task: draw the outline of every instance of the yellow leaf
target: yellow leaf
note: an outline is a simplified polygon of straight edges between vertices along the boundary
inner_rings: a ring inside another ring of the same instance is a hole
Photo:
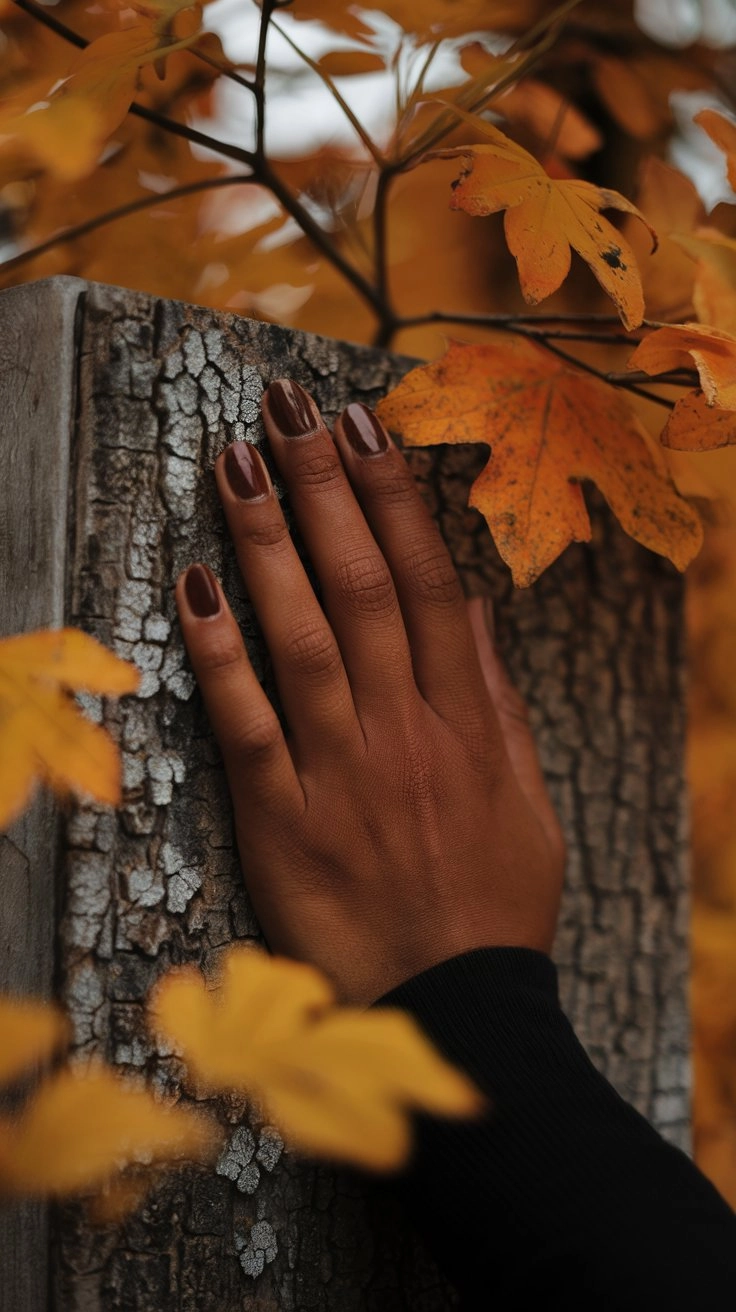
[[[201,1158],[213,1150],[218,1138],[213,1123],[187,1108],[166,1108],[144,1090],[128,1084],[112,1072],[101,1067],[87,1070],[64,1070],[44,1083],[26,1105],[20,1117],[0,1120],[0,1193],[44,1196],[70,1193],[98,1186],[130,1160],[169,1160]]]
[[[533,343],[517,338],[500,338],[497,344],[465,346],[454,342],[442,359],[411,371],[378,406],[379,417],[411,446],[484,441],[492,448],[491,460],[471,488],[469,503],[484,515],[502,558],[510,565],[516,587],[529,586],[570,542],[590,540],[590,523],[579,482],[590,478],[600,489],[625,530],[641,544],[670,558],[681,571],[697,553],[703,540],[700,519],[672,485],[662,451],[654,445],[619,390],[568,365]]]
[[[0,995],[0,1084],[7,1083],[22,1074],[24,1070],[47,1057],[68,1039],[68,1022],[62,1013],[51,1004]]]
[[[77,691],[114,695],[120,695],[135,692],[140,685],[140,673],[136,666],[116,656],[90,635],[79,629],[68,627],[57,630],[40,630],[0,640],[0,672],[16,679],[34,679],[54,685],[61,685]]]
[[[473,1115],[486,1104],[467,1077],[447,1064],[431,1047],[410,1017],[386,1009],[368,1013],[353,1008],[335,1009],[332,987],[314,967],[279,957],[271,958],[253,948],[232,948],[226,955],[224,979],[216,992],[208,991],[199,973],[190,967],[170,972],[157,987],[151,1001],[152,1024],[175,1042],[198,1081],[213,1089],[245,1089],[257,1098],[291,1143],[303,1151],[377,1170],[395,1169],[405,1161],[411,1142],[407,1111],[415,1108],[446,1115]]]
[[[693,362],[697,368],[702,389],[708,404],[736,411],[736,335],[699,323],[666,325],[651,332],[638,346],[628,362],[628,369],[639,369],[651,375],[692,368]]]
[[[621,233],[600,214],[602,208],[615,208],[637,216],[649,229],[656,245],[656,235],[638,209],[618,192],[575,179],[553,180],[530,153],[484,121],[461,115],[491,139],[491,144],[460,146],[436,152],[435,158],[462,158],[462,170],[454,185],[450,206],[479,217],[505,210],[504,225],[507,244],[517,263],[521,290],[527,302],[535,305],[558,289],[570,271],[572,247],[586,262],[602,287],[615,303],[627,329],[640,325],[645,311],[641,281],[633,251]]]
[[[105,142],[126,115],[134,97],[140,68],[147,63],[191,45],[197,39],[198,29],[179,42],[159,33],[156,23],[147,22],[130,28],[108,33],[91,42],[76,58],[70,74],[59,88],[47,83],[42,93],[38,78],[7,103],[0,117],[0,144],[22,145],[33,153],[43,167],[66,183],[82,178],[95,168]]]
[[[694,116],[694,121],[702,127],[711,139],[726,155],[728,181],[732,189],[736,191],[736,122],[722,114],[710,109],[703,109]]]
[[[120,761],[117,747],[104,729],[84,719],[63,688],[116,695],[136,691],[141,677],[135,666],[119,659],[89,635],[67,627],[61,630],[42,630],[0,640],[0,825],[7,826],[31,799],[37,779],[43,779],[63,795],[71,787],[86,791],[98,800],[115,806],[120,802]]]

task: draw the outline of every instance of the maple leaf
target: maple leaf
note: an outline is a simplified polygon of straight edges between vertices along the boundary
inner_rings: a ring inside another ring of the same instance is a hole
[[[641,544],[670,558],[681,571],[697,553],[702,541],[702,526],[697,515],[677,493],[669,477],[663,453],[655,446],[620,392],[600,380],[580,372],[530,341],[505,337],[495,345],[452,345],[441,359],[413,370],[377,406],[380,418],[410,445],[423,446],[441,443],[484,442],[492,447],[491,459],[471,488],[469,503],[484,515],[502,558],[510,565],[516,587],[529,586],[571,541],[589,541],[592,530],[579,481],[589,478],[597,485],[626,531]]]
[[[0,1193],[44,1196],[70,1193],[100,1185],[127,1161],[139,1159],[170,1160],[201,1158],[215,1149],[219,1137],[213,1123],[192,1110],[165,1107],[143,1089],[132,1086],[111,1071],[102,1067],[85,1069],[66,1069],[44,1082],[25,1105],[20,1116],[0,1118]]]
[[[578,179],[552,179],[536,158],[485,121],[461,114],[489,139],[491,144],[460,146],[434,152],[432,158],[463,158],[461,173],[454,184],[450,206],[480,217],[504,210],[504,227],[507,244],[517,263],[521,291],[528,303],[537,304],[558,289],[570,271],[572,247],[585,261],[602,287],[614,302],[627,329],[639,326],[645,313],[641,280],[633,251],[621,233],[599,211],[604,208],[614,208],[635,215],[649,229],[656,249],[656,235],[638,208],[619,193]]]
[[[719,408],[711,404],[700,389],[686,394],[677,401],[660,435],[660,439],[664,445],[675,450],[701,452],[736,444],[736,412]]]
[[[694,116],[694,121],[700,125],[712,140],[726,155],[728,181],[732,189],[736,192],[736,121],[729,118],[711,109],[703,109]]]
[[[628,362],[628,369],[639,369],[651,375],[692,368],[694,362],[698,372],[703,393],[709,405],[736,411],[736,336],[715,327],[698,323],[683,323],[663,326],[653,331],[639,344]]]
[[[311,966],[249,948],[234,947],[225,956],[223,981],[215,993],[207,990],[199,971],[187,967],[169,972],[154,992],[151,1002],[152,1025],[175,1042],[198,1081],[212,1089],[245,1089],[257,1098],[288,1140],[300,1150],[380,1171],[399,1167],[405,1160],[411,1144],[407,1109],[414,1108],[449,1116],[474,1115],[486,1104],[467,1077],[449,1065],[436,1053],[409,1016],[386,1008],[369,1013],[357,1008],[334,1008],[334,993],[326,978]]]
[[[48,1056],[68,1038],[69,1028],[67,1020],[59,1010],[50,1004],[23,999],[0,996],[0,1084],[6,1083],[18,1077],[27,1069]]]
[[[673,238],[696,263],[693,303],[699,322],[736,334],[736,240],[713,228],[701,226],[692,233],[673,233]]]
[[[89,635],[71,627],[58,630],[41,630],[0,640],[0,825],[7,826],[28,804],[40,777],[62,794],[69,788],[79,788],[100,801],[117,806],[121,800],[120,761],[117,747],[103,728],[84,719],[63,689],[120,696],[137,690],[141,676],[135,666],[117,657]]]

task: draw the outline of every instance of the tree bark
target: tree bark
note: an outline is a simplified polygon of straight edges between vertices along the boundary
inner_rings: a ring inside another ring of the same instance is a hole
[[[33,971],[4,955],[5,988],[48,992],[52,970],[74,1026],[74,1052],[100,1057],[168,1092],[179,1090],[181,1063],[158,1050],[145,1025],[144,1001],[151,986],[170,965],[195,961],[209,975],[232,940],[260,937],[240,873],[224,769],[184,650],[172,591],[178,573],[194,560],[206,561],[221,579],[259,677],[283,720],[269,657],[236,563],[212,475],[213,462],[228,441],[248,437],[262,450],[317,596],[321,592],[263,437],[258,399],[270,379],[289,375],[313,393],[329,423],[351,399],[373,404],[414,362],[385,353],[124,290],[60,278],[2,293],[0,331],[42,348],[21,351],[0,379],[4,411],[29,386],[45,408],[43,419],[29,410],[0,497],[4,547],[3,634],[64,623],[81,627],[144,671],[139,693],[119,700],[80,695],[77,702],[118,741],[124,761],[124,799],[118,811],[92,803],[39,804],[62,826],[58,851],[23,819],[0,842],[4,886],[19,860],[40,890],[53,865],[60,892],[57,943],[36,945]],[[683,775],[684,695],[683,583],[673,566],[626,538],[595,489],[586,488],[593,524],[592,544],[571,546],[531,589],[515,590],[480,513],[466,507],[470,486],[489,456],[486,447],[443,447],[405,450],[425,500],[441,526],[468,595],[489,594],[494,599],[498,646],[528,704],[546,775],[570,844],[566,890],[555,949],[564,1006],[595,1064],[672,1141],[687,1149],[689,1138],[689,1027],[687,1005],[687,806]],[[229,1147],[214,1172],[191,1168],[171,1174],[129,1220],[94,1229],[77,1203],[54,1210],[50,1304],[60,1312],[109,1312],[156,1307],[157,1312],[374,1312],[441,1312],[456,1301],[382,1184],[302,1161],[284,1150],[274,1129],[249,1116],[245,1099],[214,1102],[230,1131]],[[38,454],[42,446],[71,489],[54,511],[62,526],[40,549],[55,601],[39,606],[39,577],[27,588],[20,552],[12,548],[23,519],[48,499]],[[17,897],[1,909],[0,943],[12,942],[25,913]],[[26,1312],[41,1306],[19,1283],[0,1306]],[[31,1237],[23,1261],[43,1269],[43,1230]]]

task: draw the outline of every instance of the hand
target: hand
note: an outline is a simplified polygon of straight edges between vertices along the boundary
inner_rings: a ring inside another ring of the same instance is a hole
[[[215,475],[241,571],[268,646],[289,731],[286,735],[254,673],[237,624],[214,575],[205,566],[192,566],[177,579],[176,598],[184,639],[222,755],[233,802],[239,853],[253,905],[271,951],[316,964],[334,981],[340,1001],[368,1005],[393,987],[442,960],[482,946],[523,946],[549,952],[556,926],[565,860],[561,830],[545,789],[523,704],[496,659],[478,600],[466,603],[454,564],[401,453],[366,406],[350,404],[337,421],[332,439],[312,399],[297,385],[281,379],[266,390],[262,405],[267,437],[324,594],[321,608],[296,552],[264,463],[251,443],[235,442],[217,457]]]

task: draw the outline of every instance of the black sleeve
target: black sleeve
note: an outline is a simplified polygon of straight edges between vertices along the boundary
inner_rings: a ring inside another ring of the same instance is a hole
[[[382,997],[374,1006],[397,1006],[409,1011],[448,1059],[467,1071],[492,1100],[491,1110],[476,1122],[417,1117],[417,1146],[408,1172],[396,1180],[397,1190],[441,1269],[461,1294],[463,1310],[545,1309],[686,1312],[736,1307],[736,1215],[685,1154],[668,1144],[612,1087],[592,1065],[559,1005],[556,968],[547,956],[527,949],[487,948],[463,954],[427,970]]]

